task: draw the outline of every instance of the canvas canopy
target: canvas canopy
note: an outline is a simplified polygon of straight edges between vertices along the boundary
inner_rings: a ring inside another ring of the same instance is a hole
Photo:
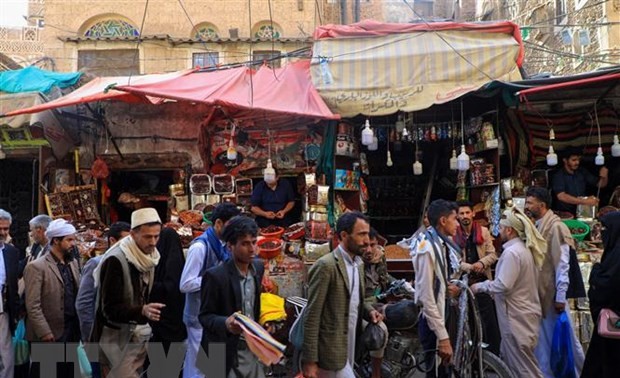
[[[177,100],[204,103],[218,107],[229,117],[235,119],[239,126],[254,126],[256,119],[277,126],[284,119],[336,119],[340,117],[332,113],[321,98],[311,82],[308,61],[299,61],[274,69],[264,65],[258,70],[242,67],[204,72],[197,72],[163,81],[148,83],[134,83],[124,86],[116,86],[118,90],[125,91],[131,94],[158,97]]]
[[[351,117],[358,114],[371,115],[384,115],[402,111],[416,111],[453,100],[494,80],[512,81],[521,79],[519,68],[523,59],[523,46],[517,25],[510,22],[478,23],[463,23],[445,22],[417,24],[386,24],[373,21],[363,21],[352,25],[328,25],[319,27],[315,32],[311,71],[313,83],[332,111],[344,117]]]
[[[0,113],[4,117],[11,117],[23,114],[28,114],[40,112],[46,110],[66,107],[82,103],[110,100],[117,100],[127,102],[149,102],[156,103],[161,101],[161,99],[151,98],[144,98],[144,96],[137,96],[129,93],[111,89],[113,85],[125,85],[133,83],[150,83],[173,78],[189,74],[193,70],[186,70],[164,74],[157,74],[137,76],[101,77],[97,77],[83,86],[68,94],[57,99],[44,103],[33,105],[35,106],[13,108],[10,112],[5,109]]]

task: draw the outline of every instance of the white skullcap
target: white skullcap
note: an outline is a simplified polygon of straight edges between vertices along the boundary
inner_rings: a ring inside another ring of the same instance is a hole
[[[144,208],[136,210],[132,213],[131,220],[131,228],[133,229],[142,225],[150,223],[162,223],[160,218],[157,212],[154,208]]]
[[[70,235],[76,234],[76,228],[70,223],[63,219],[57,219],[50,222],[50,223],[45,233],[46,238],[49,240],[56,237],[64,237]]]

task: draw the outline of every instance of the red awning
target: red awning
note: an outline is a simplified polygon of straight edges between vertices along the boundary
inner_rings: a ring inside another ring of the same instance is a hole
[[[269,122],[284,116],[289,117],[311,119],[339,119],[340,117],[331,112],[318,93],[312,83],[309,69],[310,61],[299,61],[274,70],[264,65],[257,71],[244,67],[204,72],[197,72],[163,81],[148,83],[134,83],[116,88],[131,94],[203,103],[217,106],[233,118],[245,118],[264,119]]]
[[[315,41],[322,39],[337,38],[352,38],[382,36],[393,34],[430,31],[443,31],[452,30],[475,31],[483,33],[493,33],[510,34],[520,44],[520,50],[516,62],[519,67],[522,65],[524,57],[524,48],[519,27],[514,23],[509,21],[468,23],[450,22],[408,23],[383,23],[372,20],[365,20],[360,22],[348,25],[338,25],[332,24],[316,27],[313,37]]]
[[[533,94],[555,90],[558,90],[583,86],[590,84],[611,81],[620,81],[620,73],[614,73],[605,75],[570,81],[546,85],[530,88],[517,92],[516,95],[518,95],[521,102],[527,101],[527,96]]]
[[[110,86],[116,85],[139,84],[144,84],[168,80],[189,74],[195,70],[185,70],[171,73],[144,75],[139,76],[99,77],[92,80],[83,86],[66,95],[51,101],[38,105],[8,112],[1,116],[13,116],[23,114],[28,114],[40,112],[46,110],[65,107],[83,103],[108,100],[115,100],[127,102],[145,102],[158,103],[162,99],[152,98],[145,99],[143,96],[137,96],[126,92],[110,89]]]

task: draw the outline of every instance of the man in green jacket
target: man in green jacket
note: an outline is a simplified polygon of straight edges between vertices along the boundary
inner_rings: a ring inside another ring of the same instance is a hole
[[[335,250],[319,259],[309,271],[309,290],[304,327],[304,338],[302,354],[303,364],[303,374],[305,378],[330,377],[354,377],[353,368],[354,364],[356,336],[361,330],[362,315],[375,324],[383,319],[380,313],[364,302],[364,288],[363,265],[361,256],[370,246],[369,236],[370,226],[367,218],[359,212],[349,212],[342,215],[338,220],[336,228],[340,243]]]

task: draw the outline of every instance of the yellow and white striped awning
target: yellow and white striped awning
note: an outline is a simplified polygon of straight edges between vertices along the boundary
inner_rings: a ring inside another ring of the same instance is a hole
[[[318,39],[314,44],[311,71],[313,83],[331,110],[343,117],[351,117],[360,114],[372,116],[391,114],[397,111],[414,111],[424,109],[436,104],[445,103],[477,89],[493,80],[515,81],[521,79],[518,63],[521,46],[512,34],[455,29],[451,30],[431,30],[374,36]]]

